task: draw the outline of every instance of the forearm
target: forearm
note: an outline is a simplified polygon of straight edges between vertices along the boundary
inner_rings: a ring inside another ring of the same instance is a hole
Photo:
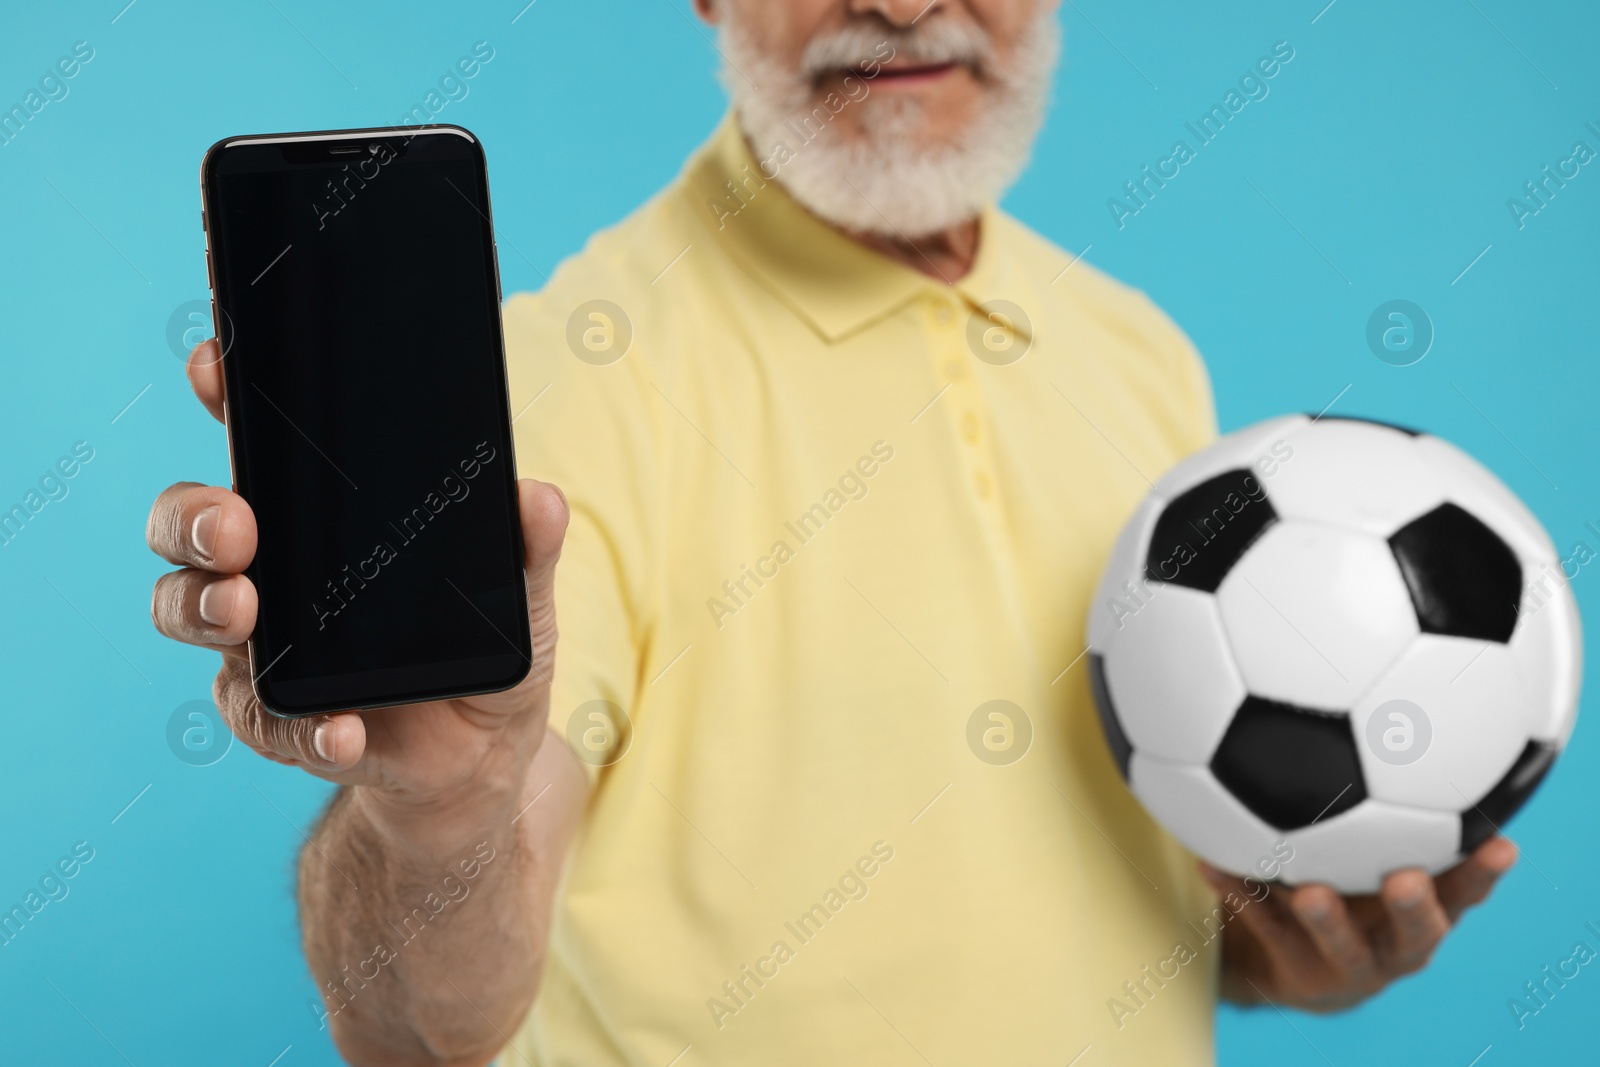
[[[300,858],[300,898],[306,955],[325,1001],[330,1029],[343,1054],[355,1064],[486,1064],[521,1020],[534,998],[544,953],[552,899],[567,844],[582,807],[587,784],[563,741],[550,735],[518,782],[485,782],[482,790],[458,803],[418,813],[388,802],[369,788],[346,789],[336,797]]]

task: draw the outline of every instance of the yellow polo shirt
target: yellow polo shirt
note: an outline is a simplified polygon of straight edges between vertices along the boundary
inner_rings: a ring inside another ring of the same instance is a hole
[[[1095,720],[1084,652],[1086,610],[1116,534],[1154,478],[1215,435],[1208,381],[1191,345],[1147,299],[1070,257],[998,210],[985,211],[975,269],[951,285],[893,263],[827,228],[759,172],[730,120],[669,188],[563,265],[542,292],[508,300],[505,321],[520,472],[562,485],[574,510],[556,587],[560,635],[551,720],[593,768],[594,793],[559,896],[541,994],[501,1065],[904,1064],[1210,1064],[1219,943],[1200,934],[1216,902],[1186,852],[1150,820],[1122,784]],[[1194,959],[1172,964],[1177,943],[1192,947]]]

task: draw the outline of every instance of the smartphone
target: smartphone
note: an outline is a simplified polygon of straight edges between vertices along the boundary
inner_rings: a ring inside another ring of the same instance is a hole
[[[461,127],[437,125],[227,138],[205,153],[201,175],[206,253],[225,390],[225,413],[234,488],[255,512],[259,545],[247,574],[258,592],[259,614],[248,650],[256,695],[267,710],[286,717],[407,704],[500,691],[518,684],[532,667],[495,244],[484,152],[478,139]]]

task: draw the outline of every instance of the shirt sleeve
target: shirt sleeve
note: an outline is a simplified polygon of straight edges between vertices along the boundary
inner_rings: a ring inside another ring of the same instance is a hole
[[[650,420],[626,357],[605,366],[582,361],[568,348],[568,321],[578,304],[568,308],[560,277],[541,294],[513,296],[503,311],[518,474],[556,484],[567,497],[571,519],[556,572],[555,593],[559,635],[549,715],[551,728],[567,738],[594,785],[630,739],[642,656],[653,621],[657,573],[652,557],[656,457]]]
[[[1170,394],[1181,456],[1185,456],[1210,445],[1218,437],[1218,425],[1210,376],[1198,350],[1186,333],[1145,293],[1131,290],[1134,301],[1132,310],[1136,320],[1144,325],[1144,334],[1150,347],[1154,349],[1164,370],[1164,378],[1174,386]]]
[[[1172,357],[1176,364],[1175,376],[1180,383],[1190,440],[1190,451],[1196,451],[1211,444],[1218,436],[1218,424],[1209,372],[1197,348],[1183,331],[1168,320],[1173,338]]]

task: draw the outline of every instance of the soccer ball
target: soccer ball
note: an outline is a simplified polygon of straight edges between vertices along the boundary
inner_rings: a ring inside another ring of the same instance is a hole
[[[1442,439],[1374,421],[1296,415],[1270,420],[1231,434],[1178,465],[1156,485],[1119,536],[1089,615],[1089,671],[1104,733],[1123,776],[1147,810],[1188,848],[1218,868],[1292,883],[1323,882],[1345,893],[1374,892],[1388,871],[1415,866],[1437,874],[1484,841],[1527,800],[1567,741],[1576,717],[1582,650],[1576,605],[1552,542],[1532,513],[1487,469]]]

